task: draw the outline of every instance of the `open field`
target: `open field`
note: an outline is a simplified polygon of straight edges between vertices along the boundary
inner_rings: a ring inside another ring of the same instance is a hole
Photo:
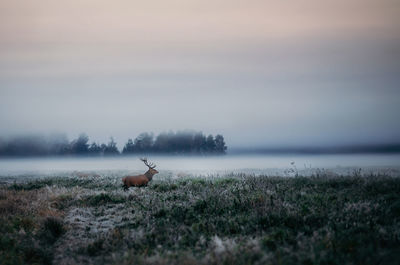
[[[362,176],[356,172],[350,176],[338,176],[316,175],[309,177],[272,177],[235,174],[221,177],[167,177],[160,174],[145,188],[131,188],[125,193],[122,188],[121,174],[117,172],[105,175],[73,174],[27,180],[23,182],[0,184],[0,264],[224,264],[400,264],[400,178],[384,175]]]

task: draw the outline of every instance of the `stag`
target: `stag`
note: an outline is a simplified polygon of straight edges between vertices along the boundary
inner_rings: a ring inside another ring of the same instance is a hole
[[[149,168],[147,172],[142,175],[132,176],[127,176],[122,179],[124,190],[127,190],[132,186],[138,187],[147,186],[148,182],[150,182],[155,174],[160,173],[155,169],[156,165],[155,164],[147,162],[147,158],[141,158],[140,160],[144,162],[145,165]]]

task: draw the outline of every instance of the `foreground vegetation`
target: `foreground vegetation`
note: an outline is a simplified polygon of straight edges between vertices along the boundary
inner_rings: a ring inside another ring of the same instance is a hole
[[[241,175],[230,175],[222,177],[173,178],[158,176],[146,188],[132,188],[124,193],[121,186],[121,176],[117,174],[104,176],[84,174],[78,176],[65,176],[37,179],[29,182],[1,184],[0,196],[0,264],[240,264],[398,264],[400,260],[400,178],[379,175],[373,176],[320,176],[291,178]]]

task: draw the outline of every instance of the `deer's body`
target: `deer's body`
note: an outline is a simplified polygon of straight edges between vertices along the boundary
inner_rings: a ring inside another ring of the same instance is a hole
[[[155,168],[155,165],[150,164],[150,166],[147,162],[147,159],[142,159],[142,160],[149,169],[145,174],[141,175],[131,176],[127,176],[122,179],[124,189],[126,190],[133,186],[138,187],[147,186],[148,182],[152,181],[153,176],[159,172],[153,168]]]

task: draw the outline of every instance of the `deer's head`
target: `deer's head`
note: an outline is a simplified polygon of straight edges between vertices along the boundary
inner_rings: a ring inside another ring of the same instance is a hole
[[[142,158],[139,160],[143,161],[145,165],[149,168],[147,172],[145,173],[148,173],[152,175],[154,175],[158,173],[160,173],[155,169],[156,165],[152,163],[148,163],[147,160],[147,158]]]

